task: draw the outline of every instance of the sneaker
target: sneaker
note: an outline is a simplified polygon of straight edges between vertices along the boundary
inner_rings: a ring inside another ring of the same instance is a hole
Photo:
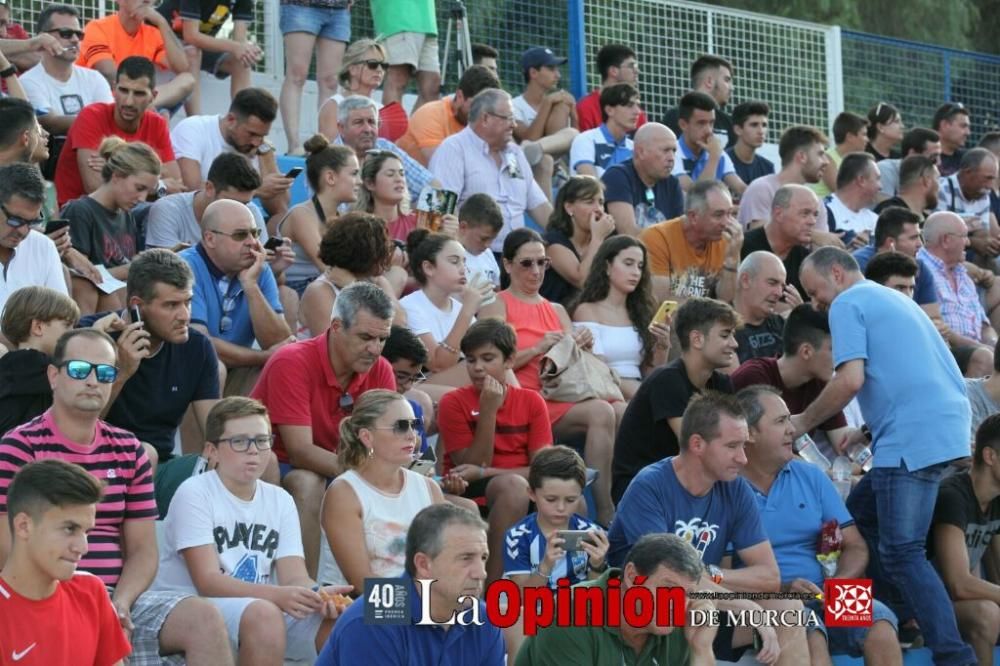
[[[540,163],[544,154],[542,148],[537,142],[525,141],[521,146],[528,160],[529,165],[533,167]]]

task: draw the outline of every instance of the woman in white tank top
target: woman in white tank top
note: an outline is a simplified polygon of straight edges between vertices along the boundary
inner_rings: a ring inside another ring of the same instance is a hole
[[[590,329],[594,336],[594,353],[602,357],[622,378],[621,388],[626,399],[630,399],[637,389],[641,381],[650,371],[666,362],[670,344],[670,329],[668,324],[650,325],[657,306],[653,299],[650,272],[646,260],[646,249],[637,239],[621,235],[604,240],[595,255],[589,273],[575,307],[571,309],[573,322]]]
[[[406,534],[412,519],[422,508],[444,501],[442,491],[432,479],[407,469],[419,448],[419,436],[413,426],[419,424],[407,400],[401,394],[376,388],[365,393],[354,404],[351,416],[341,421],[338,454],[345,471],[327,488],[321,511],[321,520],[324,536],[321,547],[318,581],[350,584],[360,594],[366,577],[396,577],[404,572]]]

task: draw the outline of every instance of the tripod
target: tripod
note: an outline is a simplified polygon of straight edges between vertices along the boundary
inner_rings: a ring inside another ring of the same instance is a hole
[[[461,0],[453,0],[449,13],[445,39],[444,54],[441,65],[441,80],[445,82],[448,68],[449,58],[451,54],[452,36],[453,27],[456,33],[455,50],[457,55],[456,72],[456,78],[460,78],[465,70],[472,65],[472,59],[471,42],[469,34],[466,8]]]

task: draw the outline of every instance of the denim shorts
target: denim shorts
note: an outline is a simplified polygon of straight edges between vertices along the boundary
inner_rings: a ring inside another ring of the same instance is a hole
[[[826,627],[822,624],[824,615],[823,607],[819,601],[807,603],[805,607],[814,611],[821,625],[817,627],[810,627],[808,631],[820,631],[826,636],[829,651],[832,656],[848,654],[853,657],[863,657],[863,645],[870,627]],[[883,603],[877,600],[873,600],[872,616],[874,622],[882,620],[888,621],[892,626],[894,630],[898,630],[898,621],[896,615]]]
[[[282,34],[297,32],[305,32],[325,39],[338,41],[346,43],[350,41],[351,29],[351,17],[349,9],[325,8],[318,8],[287,4],[281,4],[280,9],[280,16],[279,27]]]

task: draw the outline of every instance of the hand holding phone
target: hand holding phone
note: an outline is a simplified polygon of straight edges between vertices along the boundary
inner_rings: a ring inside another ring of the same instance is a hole
[[[667,300],[662,302],[650,324],[664,324],[668,318],[676,311],[679,306],[678,301]]]
[[[556,532],[557,536],[563,539],[562,548],[567,551],[578,551],[583,550],[581,543],[584,541],[593,542],[588,538],[591,532],[587,530],[560,530]]]
[[[54,218],[48,221],[45,228],[45,234],[50,235],[70,225],[70,220]]]
[[[290,179],[295,179],[303,171],[303,167],[297,166],[290,169],[283,177]]]
[[[137,323],[142,324],[143,322],[140,309],[139,309],[138,305],[131,305],[128,309],[131,323]]]
[[[271,236],[264,245],[264,250],[270,250],[275,251],[284,244],[284,238],[277,236]]]

